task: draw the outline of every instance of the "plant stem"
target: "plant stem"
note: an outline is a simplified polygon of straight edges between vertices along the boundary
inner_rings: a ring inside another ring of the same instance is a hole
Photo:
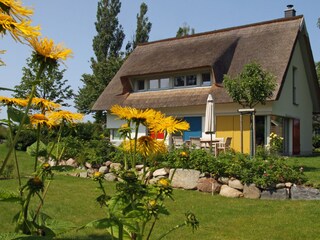
[[[39,123],[37,125],[37,137],[36,150],[35,161],[34,166],[34,170],[36,173],[38,158],[39,151],[40,139],[40,127],[41,127]]]
[[[185,226],[186,226],[186,223],[181,224],[177,225],[169,230],[165,233],[160,236],[157,240],[159,240],[163,238],[169,234],[173,231]]]
[[[32,87],[28,102],[23,116],[16,134],[11,146],[8,151],[6,156],[0,169],[0,175],[2,174],[7,163],[16,144],[18,140],[19,135],[21,134],[22,128],[27,118],[29,110],[31,106],[32,100],[36,90],[36,83],[39,81],[40,77],[45,69],[46,65],[46,63],[42,62],[39,69],[38,73],[37,73],[35,81]]]
[[[150,240],[149,239],[154,228],[155,224],[157,220],[156,216],[155,218],[150,229],[147,237],[146,240]]]
[[[19,167],[18,160],[17,162],[17,157],[16,153],[15,148],[13,148],[14,154],[15,163],[17,172],[19,186],[19,190],[20,189],[22,185],[21,182],[21,177]],[[9,130],[9,134],[11,145],[13,142],[13,133],[12,128],[11,121],[8,110],[7,112],[8,124]],[[22,194],[20,191],[20,196],[22,196]],[[10,107],[12,106],[8,106],[8,108]]]
[[[45,198],[51,182],[51,180],[48,180],[48,183],[46,188],[42,196],[42,201],[40,201],[40,203],[38,207],[35,215],[34,216],[33,221],[34,223],[36,219],[40,212],[41,207],[42,209],[43,203],[43,202]]]

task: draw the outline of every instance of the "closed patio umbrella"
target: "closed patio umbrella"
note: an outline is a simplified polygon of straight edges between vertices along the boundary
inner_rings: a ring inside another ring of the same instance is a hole
[[[210,134],[210,149],[212,149],[212,134],[215,133],[215,121],[214,106],[214,102],[213,98],[211,94],[209,94],[207,100],[206,106],[205,121],[205,129],[204,129],[206,134]]]

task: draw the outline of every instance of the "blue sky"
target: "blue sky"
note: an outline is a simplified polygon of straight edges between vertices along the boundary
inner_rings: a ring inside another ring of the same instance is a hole
[[[283,17],[286,5],[293,4],[298,15],[304,15],[306,22],[315,61],[320,61],[320,30],[316,26],[317,20],[320,15],[320,0],[271,0],[267,1],[257,0],[161,0],[122,0],[122,7],[119,20],[123,27],[126,37],[124,45],[133,37],[136,26],[136,15],[142,2],[146,3],[149,9],[147,15],[152,25],[150,36],[150,41],[174,37],[179,27],[186,23],[191,27],[195,29],[196,33],[210,31],[219,29],[275,19]],[[63,42],[66,47],[73,49],[74,57],[66,61],[66,72],[64,77],[76,92],[82,86],[81,75],[85,73],[91,73],[90,64],[90,58],[94,56],[92,48],[92,40],[96,33],[94,24],[96,20],[97,0],[23,0],[23,4],[34,8],[35,13],[32,18],[34,25],[40,25],[42,29],[42,35],[51,38],[57,43]],[[31,49],[27,46],[14,42],[10,36],[6,35],[2,39],[1,49],[7,50],[7,54],[0,56],[7,66],[0,68],[0,81],[2,87],[12,87],[19,84],[22,74],[21,68],[25,66],[26,60],[31,54]],[[9,95],[1,91],[0,95]]]

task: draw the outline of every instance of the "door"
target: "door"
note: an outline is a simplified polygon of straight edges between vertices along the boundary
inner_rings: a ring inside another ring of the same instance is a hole
[[[293,155],[299,155],[300,153],[300,120],[298,119],[293,119]]]
[[[185,131],[183,135],[183,140],[185,141],[190,139],[190,137],[201,137],[202,135],[202,117],[184,117],[184,120],[188,122],[190,126],[190,127],[189,131]]]

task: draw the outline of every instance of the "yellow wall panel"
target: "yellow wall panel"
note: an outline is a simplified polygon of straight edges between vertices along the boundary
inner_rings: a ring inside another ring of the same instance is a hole
[[[231,148],[239,152],[241,151],[241,143],[240,122],[240,117],[239,115],[237,116],[217,116],[216,121],[217,119],[216,126],[217,130],[216,131],[216,137],[221,138],[223,137],[225,139],[228,137],[232,137]],[[243,116],[243,147],[244,153],[249,153],[250,151],[250,119],[248,115],[244,115],[246,116]]]

